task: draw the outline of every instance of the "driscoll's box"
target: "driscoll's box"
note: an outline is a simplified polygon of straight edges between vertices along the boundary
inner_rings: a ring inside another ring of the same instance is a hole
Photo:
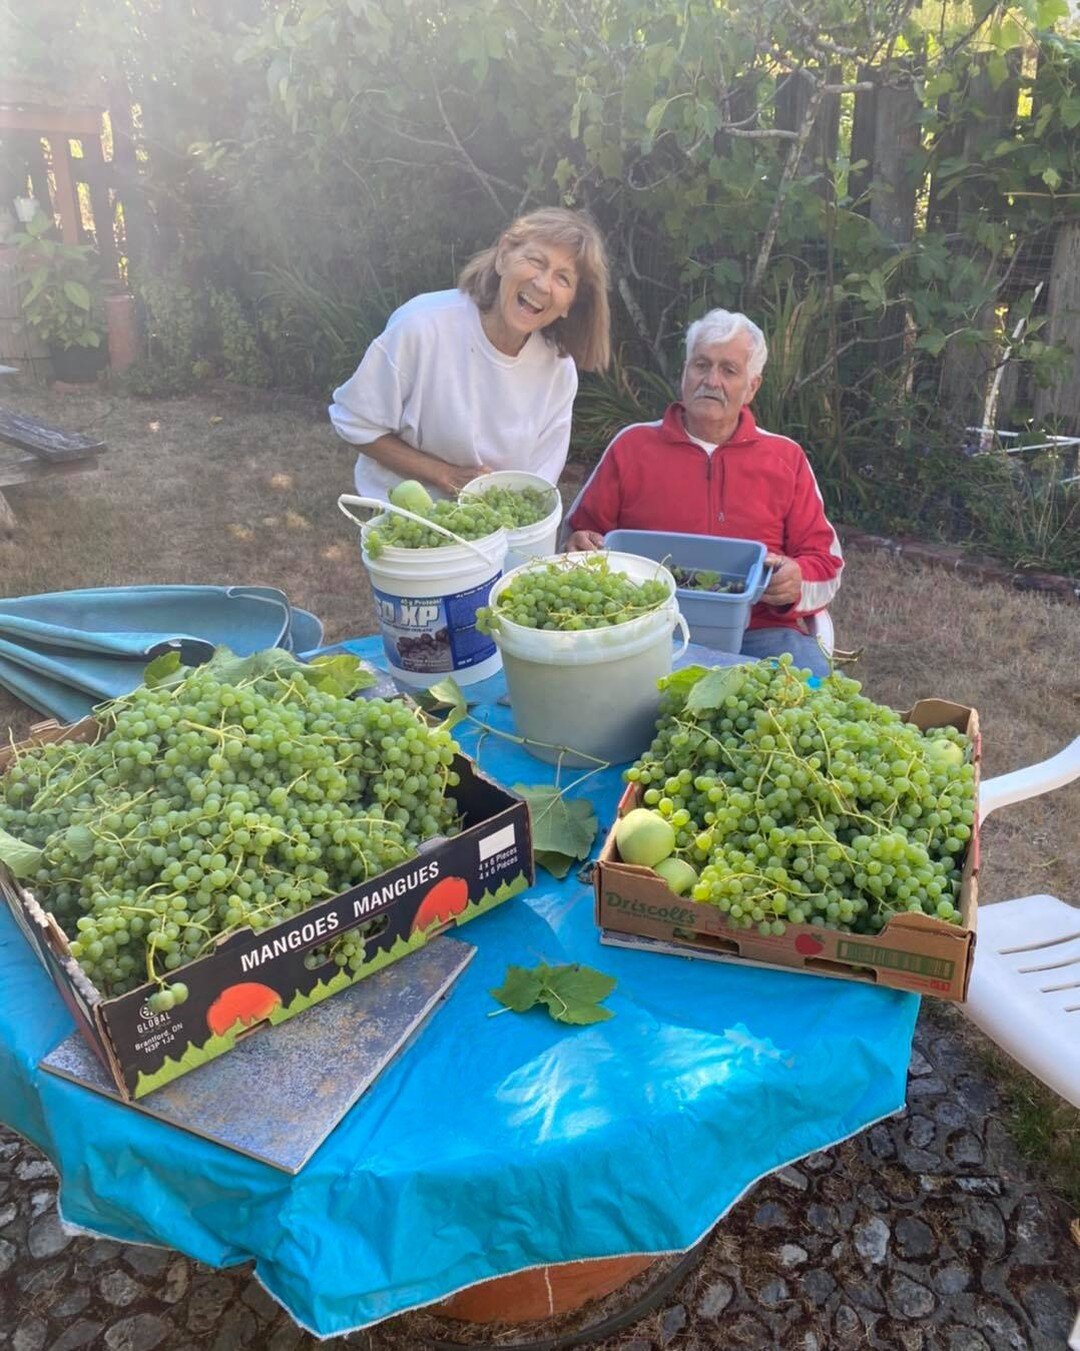
[[[979,835],[977,817],[963,862],[959,910],[963,921],[959,926],[922,914],[903,913],[893,916],[878,934],[865,935],[805,924],[787,924],[784,934],[763,936],[755,929],[734,928],[717,907],[675,895],[654,871],[620,861],[612,828],[601,853],[595,875],[596,915],[603,942],[615,945],[644,947],[678,955],[696,955],[866,982],[962,1002],[966,997],[975,948],[979,859]],[[969,707],[929,698],[902,716],[923,730],[950,725],[967,734],[971,740],[977,795],[981,746],[977,712]],[[641,785],[630,785],[619,804],[619,817],[640,804]]]
[[[125,1098],[138,1098],[225,1052],[257,1027],[282,1022],[420,947],[450,926],[463,924],[530,886],[535,878],[527,804],[483,775],[471,760],[459,755],[452,765],[461,778],[454,795],[463,818],[461,834],[431,842],[416,857],[260,933],[245,928],[220,938],[211,952],[168,973],[188,986],[188,999],[168,1012],[153,1013],[145,1002],[157,987],[152,983],[108,999],[94,987],[70,953],[67,938],[50,913],[0,863],[0,890],[18,925],[52,977],[84,1037],[99,1056]],[[363,941],[362,966],[355,972],[334,963],[334,946],[346,935]],[[67,729],[40,732],[33,740],[92,739],[98,728],[88,719]],[[0,774],[25,746],[0,751]]]

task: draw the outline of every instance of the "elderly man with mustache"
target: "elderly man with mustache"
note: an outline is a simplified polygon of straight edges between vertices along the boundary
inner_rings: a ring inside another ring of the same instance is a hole
[[[680,401],[670,405],[659,422],[629,425],[614,438],[568,512],[569,550],[602,549],[606,532],[619,528],[683,532],[755,540],[765,544],[774,574],[760,602],[753,607],[741,652],[752,659],[791,652],[796,664],[823,676],[829,665],[806,621],[828,606],[838,590],[843,559],[837,535],[828,519],[810,463],[798,443],[758,427],[749,406],[761,382],[768,349],[761,329],[744,315],[715,309],[688,327]]]

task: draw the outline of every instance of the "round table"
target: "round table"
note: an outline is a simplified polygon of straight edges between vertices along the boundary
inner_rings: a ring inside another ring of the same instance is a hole
[[[459,931],[478,952],[420,1038],[388,1067],[297,1175],[291,1176],[38,1070],[38,1062],[72,1030],[65,1007],[6,912],[0,920],[0,1118],[40,1147],[58,1168],[62,1217],[69,1223],[123,1241],[166,1245],[215,1266],[254,1261],[256,1276],[302,1325],[322,1336],[343,1333],[518,1271],[597,1259],[644,1259],[691,1249],[759,1178],[902,1109],[918,997],[857,983],[603,946],[594,923],[592,889],[572,873],[561,883],[540,870],[535,886]],[[498,1007],[489,994],[511,964],[530,965],[584,962],[617,977],[610,1021],[578,1029],[557,1024],[540,1011],[489,1018]],[[455,733],[485,771],[507,785],[551,783],[554,771],[503,739],[465,723]],[[571,792],[594,802],[602,832],[610,825],[620,793],[620,773],[610,768]],[[473,716],[495,728],[512,728],[494,677]],[[373,638],[349,646],[377,660],[380,646]]]

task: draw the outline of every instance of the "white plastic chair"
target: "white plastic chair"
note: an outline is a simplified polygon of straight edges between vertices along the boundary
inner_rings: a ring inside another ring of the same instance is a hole
[[[1080,1109],[1080,909],[1048,895],[1034,895],[986,906],[979,910],[977,948],[964,1011],[983,1032],[1063,1098]],[[1078,737],[1057,755],[1041,763],[988,780],[980,786],[980,821],[999,808],[1058,788],[1080,777],[1080,741]]]
[[[811,636],[816,638],[827,656],[832,656],[835,644],[835,634],[833,622],[827,610],[821,610],[807,620],[807,626]]]

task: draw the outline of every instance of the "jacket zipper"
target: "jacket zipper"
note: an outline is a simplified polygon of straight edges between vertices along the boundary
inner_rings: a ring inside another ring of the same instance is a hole
[[[724,468],[722,460],[719,465],[717,477],[717,490],[715,495],[712,491],[712,479],[711,472],[709,482],[710,490],[711,534],[723,535],[724,514],[721,509],[723,498]],[[723,448],[718,446],[710,458],[710,471],[712,467],[712,461],[722,454]]]

